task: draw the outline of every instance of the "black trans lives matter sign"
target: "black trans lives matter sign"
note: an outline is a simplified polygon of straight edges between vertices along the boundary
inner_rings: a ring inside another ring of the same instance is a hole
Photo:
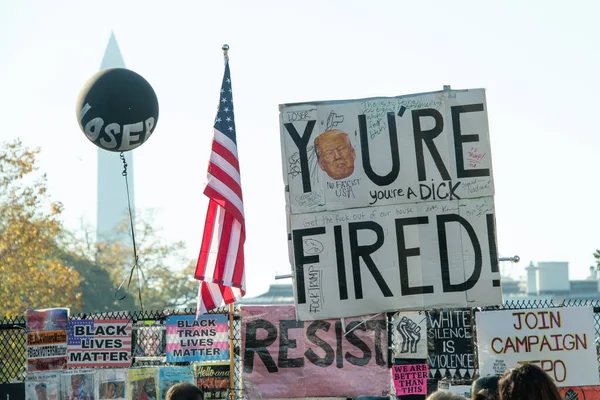
[[[436,379],[469,380],[473,378],[477,366],[475,360],[471,309],[448,309],[446,310],[435,310],[428,312],[428,336],[429,348],[428,361],[430,378]]]

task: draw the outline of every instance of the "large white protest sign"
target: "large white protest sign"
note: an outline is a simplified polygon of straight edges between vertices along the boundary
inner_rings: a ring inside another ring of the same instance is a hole
[[[500,285],[494,231],[493,201],[489,196],[485,198],[345,210],[334,212],[291,215],[292,238],[295,261],[295,276],[297,309],[299,320],[308,320],[362,315],[371,313],[407,309],[441,308],[454,306],[491,305],[501,303]]]
[[[490,311],[476,313],[476,321],[480,375],[501,374],[520,363],[533,363],[545,370],[558,386],[582,386],[599,384],[598,364],[596,350],[593,309],[589,307],[563,307],[565,308]]]
[[[495,232],[494,189],[484,89],[454,91],[450,90],[401,97],[280,105],[283,167],[288,215],[289,243],[294,272],[296,301],[299,320],[308,320],[351,316],[403,309],[497,305],[501,300]]]
[[[446,91],[386,98],[280,105],[280,115],[284,180],[289,189],[288,203],[292,214],[320,211],[441,200],[453,200],[494,195],[485,93],[483,89]]]

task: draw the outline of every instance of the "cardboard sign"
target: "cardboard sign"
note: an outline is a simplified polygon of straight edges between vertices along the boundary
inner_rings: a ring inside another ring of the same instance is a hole
[[[68,336],[69,367],[129,367],[132,363],[132,321],[125,319],[86,319],[82,320],[73,320],[69,326]]]
[[[299,319],[303,320],[364,315],[372,313],[408,309],[437,308],[451,306],[460,307],[497,304],[501,302],[501,293],[495,235],[494,204],[491,197],[475,199],[423,203],[291,216],[293,257],[295,266],[295,292]]]
[[[472,332],[471,309],[448,309],[446,310],[432,310],[427,313],[429,325],[428,336],[432,344],[428,358],[430,378],[439,379],[447,378],[453,380],[469,380],[473,378],[476,368]]]
[[[384,315],[370,316],[340,320],[324,320],[308,322],[296,321],[295,306],[241,306],[242,336],[243,382],[249,398],[263,398],[267,399],[309,397],[355,397],[366,394],[386,396],[390,390],[389,371],[387,367],[387,323]]]
[[[167,317],[167,347],[166,352],[167,362],[180,362],[204,360],[219,361],[224,361],[229,360],[229,332],[227,315],[221,314],[209,314],[201,316],[198,320],[195,316],[190,315],[178,316],[171,316]]]
[[[427,388],[428,366],[427,364],[404,364],[400,365],[392,365],[392,376],[396,393],[397,396],[418,395],[427,395]]]
[[[447,200],[453,200],[493,196],[494,189],[485,93],[483,89],[455,91],[451,90],[386,98],[377,98],[280,105],[280,124],[284,181],[289,190],[287,201],[291,214],[302,214],[315,212]]]
[[[408,312],[399,312],[393,316],[392,323],[393,334],[395,339],[393,348],[394,358],[411,359],[423,359],[427,358],[428,347],[427,338],[427,316],[425,312],[421,311],[412,311]]]
[[[479,367],[481,376],[492,374],[503,374],[506,370],[520,363],[533,363],[541,367],[554,381],[558,387],[598,385],[599,381],[593,311],[592,307],[563,307],[547,309],[527,309],[477,312],[476,317]]]

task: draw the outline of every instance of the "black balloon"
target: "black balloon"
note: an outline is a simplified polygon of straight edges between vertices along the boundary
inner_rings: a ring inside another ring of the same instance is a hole
[[[121,68],[113,68],[100,71],[88,80],[81,91],[77,103],[77,114],[79,125],[88,139],[101,148],[109,151],[124,152],[137,148],[149,138],[156,127],[159,111],[158,101],[152,86],[140,75],[130,70]]]

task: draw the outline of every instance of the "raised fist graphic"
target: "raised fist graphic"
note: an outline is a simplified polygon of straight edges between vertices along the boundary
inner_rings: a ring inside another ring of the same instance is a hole
[[[401,336],[402,340],[401,353],[417,353],[417,345],[421,338],[421,327],[416,323],[412,320],[404,316],[400,321],[397,326],[397,330]]]
[[[574,391],[574,390],[570,389],[566,392],[565,396],[565,400],[578,400],[579,398],[578,394]]]

